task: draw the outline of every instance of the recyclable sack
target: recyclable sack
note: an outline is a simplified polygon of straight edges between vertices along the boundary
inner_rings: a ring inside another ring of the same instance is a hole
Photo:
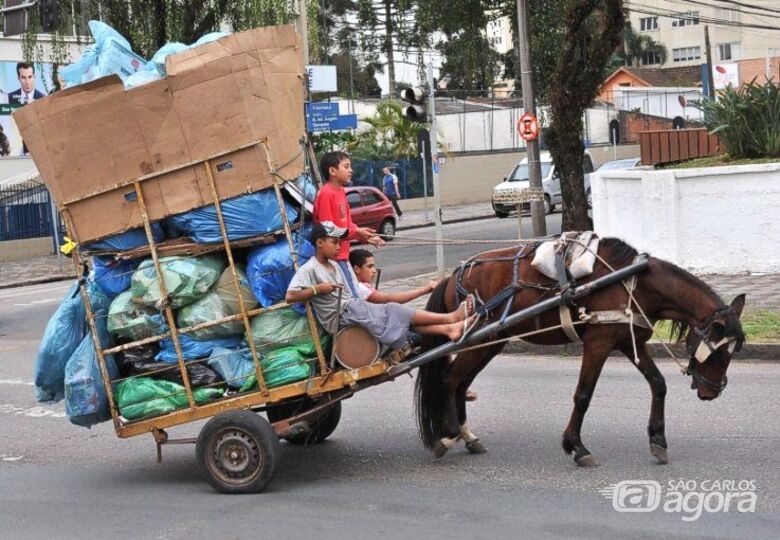
[[[39,402],[60,401],[64,396],[65,367],[70,357],[79,346],[89,330],[86,318],[86,312],[77,281],[71,287],[55,312],[48,322],[40,343],[35,363],[34,376],[37,398]],[[108,306],[108,299],[98,287],[89,282],[87,288],[94,311]]]
[[[229,266],[220,276],[214,288],[215,291],[228,308],[231,314],[236,314],[240,313],[240,307],[239,296],[236,292],[233,280],[233,276]],[[240,296],[243,301],[245,309],[249,311],[257,307],[258,302],[252,291],[251,286],[243,269],[239,267],[236,268],[239,284]]]
[[[65,370],[64,388],[65,392],[65,409],[71,423],[88,428],[97,423],[110,419],[111,415],[108,399],[100,370],[98,358],[91,331],[84,338],[68,360]],[[96,318],[95,324],[99,340],[98,346],[102,348],[108,348],[111,344],[105,321],[106,317],[106,309],[101,309],[95,312]],[[118,372],[112,355],[108,355],[104,357],[108,377],[113,380],[118,377]]]
[[[116,393],[116,400],[119,413],[128,420],[133,420],[161,415],[188,406],[188,400],[185,388],[181,385],[174,382],[146,377],[139,377],[124,380],[117,384]],[[199,388],[193,390],[193,398],[197,404],[204,404],[223,395],[222,388]]]
[[[140,260],[116,260],[112,257],[98,256],[92,258],[93,270],[93,278],[95,282],[106,295],[112,299],[124,291],[127,291],[130,287],[132,274],[140,264]]]
[[[172,256],[159,259],[164,282],[171,301],[171,307],[178,308],[188,305],[203,297],[219,277],[225,267],[222,258],[217,256],[187,257]],[[145,259],[132,275],[131,286],[133,300],[138,303],[159,308],[163,305],[158,277],[152,259]]]
[[[163,333],[167,327],[164,322],[162,314],[149,307],[133,302],[131,291],[125,291],[117,296],[112,302],[108,311],[107,324],[108,331],[113,335],[119,338],[123,338],[133,341],[144,339]]]
[[[308,360],[294,348],[288,347],[275,350],[263,355],[261,364],[264,380],[268,388],[273,388],[307,379],[312,374],[312,360]],[[257,384],[256,374],[251,374],[239,390],[243,392],[253,389]]]
[[[293,348],[307,357],[316,355],[316,348],[310,332],[308,318],[298,313],[290,307],[259,314],[251,319],[252,335],[256,348],[264,354],[279,348]],[[322,329],[318,328],[322,343],[329,338]]]
[[[159,351],[159,347],[156,343],[131,349],[118,353],[115,358],[120,373],[123,378],[145,375],[155,379],[165,380],[184,385],[180,370],[177,364],[166,363],[156,361],[155,356]],[[187,363],[186,367],[190,383],[193,388],[211,385],[222,382],[222,379],[218,373],[202,363]]]
[[[87,251],[125,251],[148,245],[147,237],[144,228],[138,227],[119,234],[109,236],[100,240],[83,245]],[[160,242],[165,238],[163,226],[159,223],[152,223],[151,227],[153,238],[156,242]]]
[[[230,241],[271,233],[282,229],[283,225],[275,190],[270,189],[227,200],[221,202],[221,208],[227,234]],[[222,242],[221,230],[217,218],[215,206],[211,204],[188,212],[167,218],[165,227],[178,231],[180,235],[186,236],[198,243],[213,243]],[[290,204],[284,203],[289,221],[297,220],[298,213]]]
[[[179,334],[179,340],[183,357],[185,361],[209,357],[215,347],[229,348],[236,348],[241,344],[242,336],[237,336],[207,340],[202,341],[193,339],[186,334]],[[169,363],[177,363],[178,359],[172,338],[169,337],[160,341],[161,351],[156,355],[156,360]]]
[[[233,315],[226,303],[221,298],[217,292],[213,291],[193,303],[181,308],[178,315],[178,326],[182,328],[218,320]],[[192,338],[199,340],[207,340],[244,334],[244,324],[242,318],[222,323],[189,333]]]
[[[240,389],[247,380],[247,378],[255,373],[255,366],[251,356],[251,352],[247,348],[243,347],[239,349],[227,349],[218,347],[214,348],[207,362],[208,366],[219,374],[228,386],[235,389]]]

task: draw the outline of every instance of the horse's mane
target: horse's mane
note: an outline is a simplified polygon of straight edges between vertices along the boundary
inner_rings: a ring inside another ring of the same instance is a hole
[[[631,263],[638,254],[638,251],[632,246],[620,239],[612,237],[600,239],[599,246],[608,249],[610,253],[609,261],[612,266],[616,266]]]

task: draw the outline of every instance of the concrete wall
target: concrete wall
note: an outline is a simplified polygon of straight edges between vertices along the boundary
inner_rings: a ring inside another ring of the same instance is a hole
[[[28,239],[4,241],[0,242],[0,262],[19,260],[51,254],[53,250],[53,241],[52,237],[43,237]]]
[[[652,170],[612,171],[595,175],[592,184],[594,229],[602,236],[614,236],[624,239],[638,249],[668,260],[684,268],[702,273],[780,272],[780,221],[776,217],[780,201],[780,163],[770,164],[656,171]]]
[[[474,203],[490,202],[493,187],[509,174],[515,165],[525,157],[525,150],[516,152],[502,152],[455,154],[449,157],[441,167],[440,182],[442,193],[442,205],[447,206]],[[608,146],[593,146],[589,148],[595,167],[612,160],[639,156],[639,145],[620,145],[615,148]],[[424,206],[424,199],[399,200],[402,211],[422,210]],[[432,196],[428,198],[432,201]]]

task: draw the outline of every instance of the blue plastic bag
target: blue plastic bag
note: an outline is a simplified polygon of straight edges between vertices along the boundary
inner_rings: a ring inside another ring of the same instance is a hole
[[[35,363],[34,380],[38,402],[60,401],[64,396],[64,384],[66,364],[73,353],[78,347],[88,332],[88,326],[86,320],[86,312],[79,289],[78,283],[74,283],[48,323],[40,344]],[[93,310],[107,309],[109,300],[97,287],[90,283],[88,287]]]
[[[98,363],[98,359],[91,332],[84,338],[68,360],[65,370],[65,378],[64,382],[66,413],[73,424],[89,428],[93,425],[111,418],[111,414],[108,399]],[[96,326],[101,348],[107,348],[111,346],[110,339],[106,326],[106,309],[96,311]],[[112,355],[106,355],[105,362],[108,375],[111,380],[118,378],[118,371]]]
[[[88,22],[89,29],[94,39],[94,43],[86,48],[80,59],[76,62],[60,69],[60,73],[68,88],[110,75],[115,74],[124,82],[134,73],[145,67],[147,61],[132,51],[131,45],[121,34],[105,23],[93,20]]]
[[[234,241],[280,230],[283,226],[275,192],[271,189],[223,201],[221,207],[224,221],[229,240]],[[166,219],[166,229],[176,231],[198,243],[210,243],[223,242],[214,204],[174,216]],[[284,203],[289,221],[295,221],[299,214],[290,204]]]
[[[111,299],[130,288],[132,274],[137,268],[141,261],[140,259],[132,260],[114,260],[113,257],[103,257],[97,256],[92,258],[94,275],[93,276],[94,281],[107,296]]]
[[[247,277],[251,285],[253,293],[263,307],[268,307],[284,301],[287,289],[295,273],[292,256],[286,239],[282,239],[271,245],[258,247],[250,251],[247,261]],[[302,265],[312,257],[315,251],[313,245],[303,238],[308,237],[307,231],[294,235],[294,241],[297,247],[299,264]],[[298,313],[305,314],[305,307],[301,304],[294,304],[294,308]]]
[[[235,389],[241,388],[246,381],[248,377],[255,373],[255,366],[251,356],[251,352],[244,347],[240,349],[229,349],[217,347],[213,350],[207,362],[208,366],[215,371],[221,376],[228,386]]]
[[[179,334],[179,340],[182,352],[182,355],[185,360],[191,360],[209,357],[212,353],[213,349],[219,347],[221,348],[232,349],[239,347],[243,336],[241,335],[217,339],[200,341],[192,338],[185,334]],[[178,359],[172,338],[162,339],[160,343],[161,350],[155,357],[156,360],[168,363],[177,363]]]
[[[134,249],[148,244],[145,231],[141,226],[122,233],[110,236],[98,241],[85,244],[84,248],[89,251],[97,251],[101,250],[112,251],[122,251]],[[153,237],[156,243],[162,241],[165,237],[162,225],[154,222],[151,226]]]

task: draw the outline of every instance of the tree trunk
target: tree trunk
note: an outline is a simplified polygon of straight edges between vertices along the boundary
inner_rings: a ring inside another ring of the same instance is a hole
[[[393,35],[392,4],[392,0],[384,0],[385,14],[385,28],[384,51],[387,59],[388,73],[388,82],[389,94],[391,98],[396,96],[396,84],[394,58]]]
[[[153,23],[155,26],[155,44],[158,49],[165,45],[168,41],[167,20],[167,0],[155,0],[154,7],[155,20]]]
[[[562,231],[580,231],[593,229],[592,221],[588,214],[587,200],[584,187],[583,158],[585,149],[581,136],[584,129],[581,112],[575,107],[569,107],[553,114],[552,123],[549,135],[549,147],[556,169],[556,173],[560,175],[561,194],[564,205],[562,216]],[[556,129],[557,126],[564,126],[564,129]]]

